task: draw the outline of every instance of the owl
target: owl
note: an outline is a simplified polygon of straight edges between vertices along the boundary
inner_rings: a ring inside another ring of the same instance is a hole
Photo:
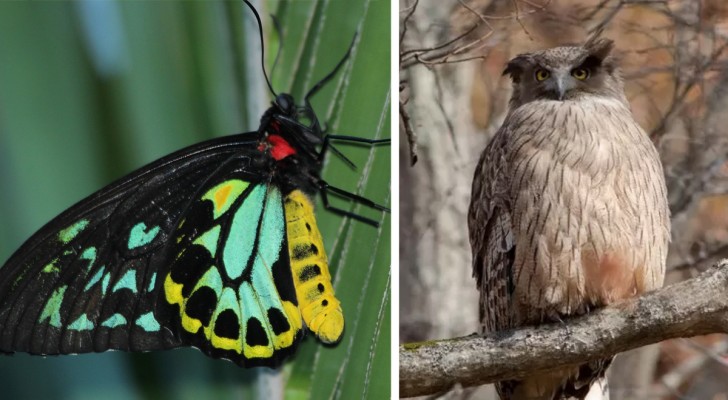
[[[486,333],[558,321],[661,287],[664,279],[666,255],[670,236],[669,213],[664,176],[657,149],[631,114],[615,57],[611,54],[613,42],[607,39],[593,39],[580,46],[565,46],[519,55],[509,62],[503,74],[512,78],[513,90],[505,120],[480,157],[474,176],[468,220],[474,274],[480,294],[480,331]],[[611,358],[512,381],[501,381],[496,386],[502,400],[592,399],[608,399],[605,374]]]

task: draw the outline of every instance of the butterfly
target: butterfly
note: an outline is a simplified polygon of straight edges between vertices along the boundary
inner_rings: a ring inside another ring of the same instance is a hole
[[[343,65],[348,56],[306,94],[304,106],[297,106],[291,95],[279,94],[262,117],[259,130],[211,140],[181,150],[148,165],[98,191],[56,217],[21,246],[0,269],[0,351],[50,355],[110,350],[146,351],[194,345],[211,357],[228,359],[242,366],[277,366],[295,347],[306,327],[324,343],[334,343],[341,339],[344,327],[343,312],[333,290],[322,238],[316,224],[311,198],[320,192],[327,209],[369,223],[374,221],[328,204],[328,192],[386,211],[369,200],[328,185],[320,176],[325,153],[337,150],[329,144],[334,139],[373,144],[388,142],[324,134],[309,100]]]

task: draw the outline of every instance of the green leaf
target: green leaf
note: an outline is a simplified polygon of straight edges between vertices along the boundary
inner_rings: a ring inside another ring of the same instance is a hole
[[[319,200],[317,216],[329,256],[337,297],[342,301],[346,322],[345,335],[336,347],[325,347],[311,337],[307,338],[301,347],[292,366],[285,398],[296,399],[353,398],[388,398],[390,389],[390,326],[389,322],[390,256],[390,215],[360,206],[351,207],[347,201],[331,201],[338,207],[352,210],[382,223],[379,229],[325,212]],[[309,88],[333,69],[354,40],[350,56],[343,68],[312,100],[319,117],[327,122],[331,133],[370,138],[388,138],[390,130],[389,29],[389,5],[386,1],[359,1],[301,2],[285,3],[271,2],[283,28],[283,45],[277,69],[273,75],[274,88],[289,87],[296,98],[301,99]],[[351,191],[388,206],[390,197],[390,146],[364,147],[340,143],[336,146],[358,167],[355,171],[347,167],[342,160],[331,153],[324,172],[324,178],[333,185]],[[290,36],[299,43],[288,43]]]
[[[269,107],[270,97],[262,78],[254,19],[242,2],[0,2],[0,197],[0,263],[32,233],[70,205],[122,175],[175,150],[205,139],[253,129],[258,126],[259,110]],[[270,70],[280,42],[283,46],[271,81],[276,92],[291,92],[298,100],[340,61],[358,31],[350,57],[340,72],[313,98],[313,107],[332,133],[380,139],[390,136],[389,2],[374,0],[343,1],[268,1],[259,11],[266,27],[266,64]],[[317,216],[328,253],[335,287],[344,309],[346,327],[343,339],[336,347],[325,347],[309,335],[273,385],[282,384],[286,398],[389,398],[390,360],[390,216],[334,197],[331,203],[382,222],[379,229],[324,211],[319,199]],[[266,383],[272,379],[268,370],[242,370],[230,363],[209,359],[194,349],[146,354],[108,353],[91,355],[45,358],[21,355],[0,358],[4,398],[116,398],[175,399],[267,397]],[[331,153],[323,176],[330,184],[390,206],[390,146],[367,147],[337,142],[336,146],[359,167],[353,171]],[[276,14],[282,28],[281,38],[272,27],[270,13]]]

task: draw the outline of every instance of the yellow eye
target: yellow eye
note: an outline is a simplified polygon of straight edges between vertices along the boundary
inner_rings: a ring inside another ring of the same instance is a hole
[[[571,73],[573,77],[579,80],[584,80],[588,78],[589,74],[588,70],[583,68],[577,68],[571,71]]]
[[[538,69],[535,74],[535,77],[537,81],[543,81],[549,78],[550,74],[547,70],[542,69]]]

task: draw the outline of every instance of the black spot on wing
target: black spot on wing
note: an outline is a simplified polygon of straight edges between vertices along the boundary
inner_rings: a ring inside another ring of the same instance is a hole
[[[252,317],[247,320],[246,344],[250,346],[254,346],[259,345],[264,346],[268,346],[269,344],[268,338],[264,329],[261,323],[257,318]]]
[[[278,258],[272,267],[272,272],[274,284],[281,300],[290,302],[296,305],[298,305],[289,258],[287,241],[284,239]]]
[[[184,297],[188,297],[197,282],[207,270],[212,265],[213,261],[208,251],[203,246],[193,245],[184,250],[180,256],[174,262],[171,267],[171,274],[173,281],[183,285],[182,293]]]
[[[204,326],[209,326],[209,324],[217,302],[217,296],[213,289],[203,286],[195,291],[186,303],[185,311],[188,316],[200,320]]]
[[[183,240],[180,242],[183,246],[188,244],[202,233],[209,229],[214,224],[213,215],[213,205],[211,201],[194,201],[177,231],[177,237]]]
[[[228,309],[221,312],[215,322],[214,333],[220,337],[232,339],[238,339],[240,334],[240,326],[238,317],[232,310]]]
[[[275,335],[279,335],[282,333],[286,332],[290,329],[290,325],[287,319],[279,309],[275,308],[269,308],[267,313],[268,319]]]

